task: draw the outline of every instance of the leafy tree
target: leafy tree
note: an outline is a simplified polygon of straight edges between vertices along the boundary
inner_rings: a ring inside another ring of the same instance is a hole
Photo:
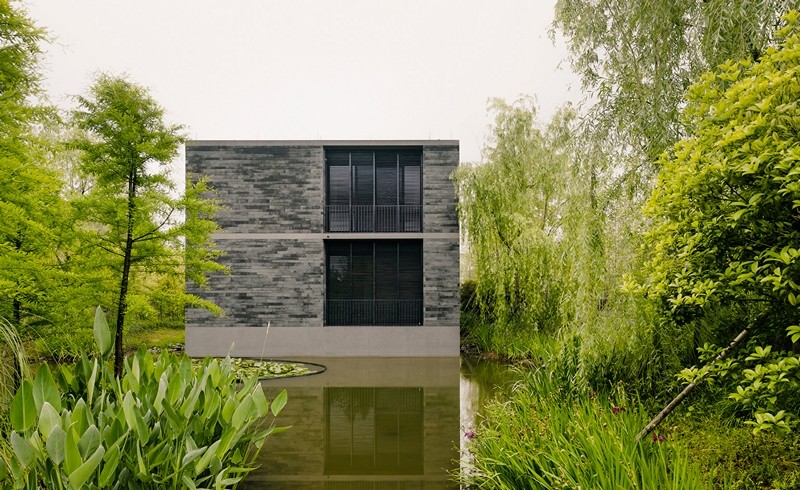
[[[755,340],[772,346],[758,348],[742,362],[751,365],[742,374],[744,381],[732,397],[756,412],[758,427],[779,426],[784,414],[775,419],[781,403],[800,407],[798,396],[800,358],[792,354],[771,352],[791,349],[800,336],[800,223],[800,24],[796,10],[785,16],[788,25],[777,33],[781,45],[764,49],[757,62],[747,58],[737,62],[731,61],[706,74],[689,90],[684,115],[688,135],[661,157],[659,180],[645,210],[654,223],[645,240],[651,255],[647,267],[648,279],[641,289],[664,304],[679,324],[685,325],[725,310],[728,328],[738,329],[753,324]],[[786,337],[787,326],[792,337]]]
[[[176,189],[169,177],[169,164],[176,156],[184,137],[180,126],[166,124],[164,120],[164,111],[145,89],[121,77],[99,75],[88,94],[77,98],[79,106],[73,115],[76,126],[86,133],[75,141],[76,148],[82,150],[81,163],[82,169],[92,182],[90,189],[78,204],[83,218],[83,230],[89,243],[107,253],[108,263],[118,275],[116,297],[115,372],[120,375],[123,364],[123,331],[130,300],[131,277],[135,270],[159,273],[184,274],[202,283],[204,271],[224,269],[213,261],[217,254],[210,242],[210,235],[216,228],[211,218],[215,209],[215,203],[201,198],[206,189],[204,180],[189,186],[185,195],[176,197]],[[190,249],[184,257],[184,246],[187,240]]]
[[[464,231],[469,241],[477,278],[477,296],[485,311],[491,311],[494,321],[501,325],[528,326],[536,330],[556,331],[562,322],[560,306],[567,286],[561,265],[563,254],[561,243],[567,200],[569,162],[569,129],[574,114],[568,110],[561,111],[549,127],[541,128],[536,120],[536,110],[531,98],[522,98],[512,105],[501,100],[494,100],[491,105],[496,115],[490,145],[484,149],[485,162],[479,165],[461,167],[455,175],[460,197],[459,210]]]
[[[586,130],[598,142],[616,150],[615,166],[626,169],[623,177],[647,187],[653,164],[661,153],[683,135],[679,119],[683,95],[691,83],[702,73],[730,59],[758,59],[772,40],[782,14],[798,5],[796,0],[764,0],[752,1],[730,0],[651,0],[647,1],[615,0],[557,0],[554,26],[565,35],[573,67],[592,96],[593,105],[588,116]]]
[[[35,98],[39,93],[38,63],[40,52],[39,44],[44,41],[44,33],[22,12],[11,6],[9,2],[0,2],[0,121],[0,229],[0,315],[13,319],[16,326],[35,323],[47,312],[45,296],[57,278],[54,250],[52,246],[53,224],[57,222],[57,212],[60,208],[60,184],[56,173],[45,163],[43,148],[35,134],[35,125],[46,120],[51,113],[47,108],[36,105]]]

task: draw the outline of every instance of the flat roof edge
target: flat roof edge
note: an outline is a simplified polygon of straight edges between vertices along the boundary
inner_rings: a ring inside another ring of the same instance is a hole
[[[440,145],[459,146],[459,140],[433,140],[430,139],[426,140],[186,140],[186,147],[199,146],[423,146]]]

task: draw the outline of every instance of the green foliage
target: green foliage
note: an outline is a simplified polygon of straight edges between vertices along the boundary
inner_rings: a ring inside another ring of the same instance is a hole
[[[795,440],[770,433],[762,432],[754,436],[747,427],[733,424],[717,413],[719,407],[713,405],[695,404],[692,411],[679,414],[670,421],[668,432],[686,448],[691,459],[700,469],[706,481],[715,488],[724,488],[732,490],[771,489],[795,489],[800,485],[800,449]]]
[[[800,253],[795,248],[800,241],[797,210],[800,206],[800,37],[797,11],[785,15],[787,26],[779,31],[780,45],[766,49],[756,63],[747,59],[737,62],[728,62],[703,76],[688,92],[685,119],[690,136],[677,143],[660,161],[661,175],[645,210],[655,223],[646,237],[651,256],[647,264],[648,279],[640,289],[663,303],[678,324],[690,327],[698,319],[730,304],[728,322],[738,329],[751,325],[756,342],[762,343],[745,359],[753,366],[739,371],[740,384],[731,396],[755,415],[755,432],[770,428],[786,432],[792,427],[793,411],[797,405],[798,357],[789,352],[772,355],[772,351],[787,350],[793,345],[786,332],[792,336],[800,319],[796,305],[800,287]],[[716,370],[729,370],[736,366],[712,366]],[[695,373],[685,372],[683,377],[689,379]]]
[[[51,243],[54,229],[58,228],[57,211],[61,209],[60,184],[55,173],[44,163],[41,142],[34,135],[35,126],[48,120],[49,110],[34,104],[38,93],[39,74],[37,70],[43,33],[24,13],[6,1],[0,3],[0,66],[0,217],[0,315],[12,320],[18,327],[38,324],[51,305],[47,299],[48,290],[60,280]]]
[[[559,309],[567,286],[561,263],[564,256],[560,238],[565,210],[565,193],[569,160],[564,133],[568,132],[572,114],[565,109],[546,130],[539,128],[535,118],[536,111],[530,99],[520,99],[516,104],[508,104],[501,100],[494,100],[492,107],[496,114],[491,145],[484,150],[485,163],[475,166],[461,166],[455,174],[459,196],[459,212],[464,234],[468,238],[476,272],[476,298],[483,312],[491,312],[491,320],[501,325],[514,326],[527,330],[555,332],[560,328],[564,320]]]
[[[632,438],[647,421],[647,415],[635,399],[628,398],[622,389],[617,390],[609,397],[587,392],[565,391],[557,388],[563,385],[543,370],[537,370],[514,388],[511,400],[491,402],[485,416],[468,446],[475,455],[463,478],[463,483],[481,488],[514,489],[587,488],[620,489],[677,489],[706,488],[698,469],[690,463],[687,453],[669,437],[660,434],[637,443]]]
[[[798,4],[793,0],[711,0],[707,1],[683,0],[618,1],[614,0],[560,0],[556,3],[554,27],[565,35],[573,68],[582,78],[584,89],[591,91],[593,103],[586,121],[586,133],[594,141],[615,148],[614,166],[625,171],[623,177],[648,188],[653,164],[659,154],[684,135],[678,118],[684,92],[699,75],[730,59],[757,59],[773,41],[773,35],[781,15]]]
[[[99,75],[87,96],[77,98],[79,109],[72,114],[75,124],[83,133],[74,140],[74,147],[80,150],[81,171],[93,182],[89,192],[76,203],[81,212],[84,239],[98,249],[107,251],[106,264],[118,281],[116,305],[115,368],[118,374],[122,368],[123,332],[129,305],[138,306],[134,311],[141,316],[149,316],[150,303],[132,293],[131,276],[142,271],[188,277],[203,285],[205,272],[225,269],[214,260],[219,254],[209,239],[216,227],[211,219],[216,209],[216,203],[201,196],[208,191],[204,180],[188,186],[185,194],[177,197],[173,181],[168,176],[168,167],[185,138],[181,127],[164,123],[164,111],[145,89],[121,77]],[[177,294],[179,304],[188,300],[180,289]]]
[[[581,336],[581,354],[587,378],[595,387],[624,380],[637,389],[664,391],[661,382],[679,369],[687,351],[674,338],[662,335],[670,330],[653,328],[657,312],[648,301],[620,293],[623,274],[636,270],[641,261],[636,251],[640,233],[640,212],[613,187],[604,154],[593,148],[578,148],[573,110],[565,109],[544,129],[536,121],[535,109],[528,98],[510,105],[498,100],[493,105],[497,115],[491,147],[485,149],[485,162],[475,166],[462,166],[455,175],[459,196],[459,214],[475,267],[474,301],[462,311],[462,332],[465,342],[508,358],[537,357],[543,333],[553,339]],[[462,288],[462,303],[467,292],[472,297],[472,289]]]
[[[84,356],[75,366],[62,365],[53,377],[47,365],[41,367],[33,383],[24,380],[12,403],[10,443],[14,453],[4,485],[15,488],[35,489],[42,487],[56,489],[79,488],[235,488],[254,467],[255,457],[269,435],[283,429],[264,425],[264,418],[270,413],[276,418],[286,403],[285,390],[269,404],[256,377],[251,377],[237,387],[236,371],[230,360],[207,359],[194,368],[189,358],[164,353],[155,359],[141,348],[136,355],[126,359],[123,375],[116,380],[107,356],[90,359]],[[107,347],[111,337],[101,313],[95,323],[98,341]],[[100,352],[111,350],[100,346]]]

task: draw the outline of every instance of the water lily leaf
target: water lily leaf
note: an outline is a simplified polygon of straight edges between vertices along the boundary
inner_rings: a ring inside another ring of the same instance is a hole
[[[35,420],[38,412],[35,405],[32,386],[28,380],[23,380],[17,392],[12,400],[10,408],[10,414],[12,429],[22,432],[26,431],[33,426]]]

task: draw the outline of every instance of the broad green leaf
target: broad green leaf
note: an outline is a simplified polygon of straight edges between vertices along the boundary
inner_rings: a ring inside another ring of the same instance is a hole
[[[11,445],[15,455],[18,460],[23,467],[27,467],[37,459],[36,451],[32,444],[23,437],[16,431],[12,431],[11,436]]]
[[[96,309],[94,321],[94,335],[97,346],[101,356],[105,359],[111,351],[112,344],[111,333],[104,314],[100,306],[99,305]]]
[[[224,422],[230,422],[233,414],[236,408],[236,403],[233,397],[229,397],[226,401],[221,411],[221,416]]]
[[[64,470],[69,474],[78,469],[81,465],[83,463],[78,446],[78,438],[75,432],[75,427],[74,425],[68,429],[65,438],[64,449],[65,453],[64,462]]]
[[[66,432],[62,429],[60,425],[54,427],[46,441],[46,449],[51,459],[57,467],[59,465],[65,460],[65,450]]]
[[[141,445],[137,443],[136,447],[137,451],[137,467],[138,471],[137,476],[140,480],[147,482],[151,479],[149,471],[147,466],[142,455],[141,449]]]
[[[267,399],[264,393],[263,387],[258,383],[254,388],[252,394],[252,398],[254,402],[256,409],[258,417],[262,417],[266,415],[269,409],[269,404]]]
[[[195,476],[200,474],[207,468],[219,445],[220,441],[219,440],[210,445],[206,452],[200,459],[195,467]]]
[[[273,415],[277,417],[287,403],[288,396],[286,390],[282,390],[280,394],[272,401],[271,406],[271,411]]]
[[[153,405],[159,415],[163,410],[162,404],[166,394],[168,385],[166,373],[165,373],[160,376],[159,380],[159,384],[157,394],[154,400]]]
[[[99,488],[107,488],[112,482],[115,476],[116,470],[121,460],[121,454],[120,447],[124,440],[124,435],[123,438],[119,440],[108,449],[103,459],[103,465],[98,482]]]
[[[236,409],[232,417],[231,422],[234,428],[241,429],[248,422],[256,418],[255,406],[253,400],[249,397],[243,400]]]
[[[56,386],[49,368],[47,364],[43,364],[40,368],[36,376],[33,386],[33,393],[37,414],[41,409],[44,402],[48,402],[54,407],[57,412],[61,412],[61,403],[60,394]]]
[[[38,425],[40,434],[46,441],[55,427],[60,427],[61,423],[61,418],[54,407],[48,402],[45,401],[40,412]]]
[[[12,429],[22,432],[26,431],[33,426],[38,412],[34,400],[32,384],[27,380],[23,380],[11,403],[10,410],[11,425]]]
[[[73,471],[69,473],[69,481],[73,488],[81,488],[84,484],[91,476],[102,460],[105,453],[105,450],[101,445],[86,461]]]
[[[100,445],[101,435],[99,431],[95,425],[91,425],[79,439],[78,446],[82,459],[86,459],[89,455],[93,454]]]
[[[99,363],[97,359],[94,359],[92,371],[86,386],[87,393],[86,398],[90,407],[93,403],[94,397],[94,393],[96,386],[98,371]]]
[[[126,421],[130,430],[136,430],[136,425],[135,411],[136,409],[135,404],[135,400],[131,391],[127,391],[124,397],[122,405],[125,418]]]
[[[182,478],[182,482],[185,487],[186,488],[190,490],[196,490],[196,486],[193,480],[188,477],[187,475],[183,475]]]
[[[185,466],[193,461],[202,455],[206,450],[207,446],[203,446],[203,447],[188,451],[185,455],[182,460],[182,466]]]

